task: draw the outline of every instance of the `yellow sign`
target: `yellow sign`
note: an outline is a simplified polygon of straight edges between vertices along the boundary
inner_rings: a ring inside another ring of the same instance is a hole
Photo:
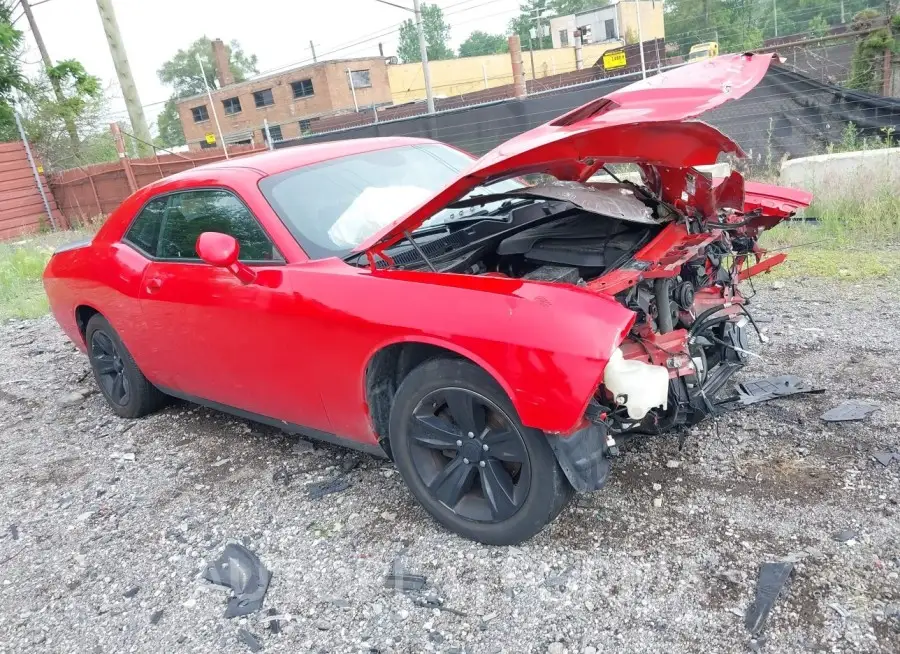
[[[210,132],[211,133],[206,133],[205,137],[206,141],[207,144],[214,145],[216,142],[216,138],[215,134]]]
[[[604,70],[610,70],[622,68],[627,66],[625,50],[618,50],[604,53],[602,57],[603,65]]]
[[[44,172],[43,166],[40,164],[37,165],[37,170],[39,174],[43,174]]]

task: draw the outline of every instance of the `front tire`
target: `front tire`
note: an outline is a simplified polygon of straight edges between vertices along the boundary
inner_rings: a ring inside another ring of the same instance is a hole
[[[149,382],[138,367],[116,332],[105,318],[99,314],[95,314],[88,322],[85,332],[85,339],[89,358],[95,381],[111,409],[119,416],[125,418],[138,418],[158,410],[165,403],[165,395]]]
[[[391,449],[398,469],[415,497],[429,513],[450,530],[472,540],[493,545],[513,545],[529,539],[555,518],[568,502],[573,492],[543,433],[522,424],[505,392],[488,373],[467,360],[442,358],[428,361],[415,368],[401,383],[393,402],[389,425]]]

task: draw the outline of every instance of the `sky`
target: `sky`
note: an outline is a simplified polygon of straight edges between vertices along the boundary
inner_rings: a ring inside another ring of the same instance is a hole
[[[398,25],[413,13],[371,0],[113,0],[116,16],[145,114],[155,133],[155,118],[172,91],[159,82],[155,73],[163,62],[201,36],[239,42],[247,54],[257,54],[260,73],[311,61],[309,42],[313,41],[319,59],[378,55],[378,42],[382,41],[386,57],[396,53]],[[47,0],[32,9],[52,61],[74,58],[111,88],[110,120],[127,118],[95,0]],[[440,5],[451,28],[451,44],[455,49],[475,29],[494,33],[505,32],[508,21],[518,13],[519,0],[434,0]],[[33,66],[39,65],[40,56],[24,17],[15,26],[25,32],[29,45],[25,59]],[[396,4],[412,6],[412,0],[390,0]]]

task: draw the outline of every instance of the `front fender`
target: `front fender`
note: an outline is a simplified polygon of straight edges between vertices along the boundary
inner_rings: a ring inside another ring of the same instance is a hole
[[[441,346],[473,361],[491,374],[507,393],[524,425],[547,432],[567,434],[581,427],[586,407],[602,377],[605,366],[614,349],[621,343],[634,321],[635,314],[610,297],[567,285],[524,281],[510,278],[401,271],[382,271],[369,274],[370,283],[378,287],[380,319],[391,325],[391,336],[383,340],[379,347],[402,341],[412,341]]]

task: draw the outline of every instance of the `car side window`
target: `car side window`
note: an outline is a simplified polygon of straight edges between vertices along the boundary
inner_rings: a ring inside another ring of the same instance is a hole
[[[196,241],[202,232],[219,232],[233,236],[240,244],[240,260],[246,262],[283,261],[282,257],[249,209],[233,193],[223,190],[199,190],[178,193],[170,196],[157,254],[158,258],[197,260]]]
[[[151,256],[156,256],[160,232],[167,203],[169,197],[162,197],[154,199],[147,203],[132,223],[125,235],[124,240]]]

